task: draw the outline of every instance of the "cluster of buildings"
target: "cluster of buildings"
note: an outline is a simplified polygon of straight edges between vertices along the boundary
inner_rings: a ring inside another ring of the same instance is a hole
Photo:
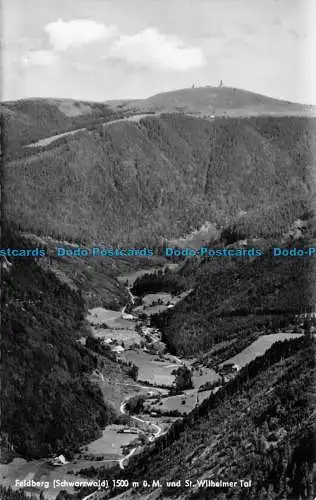
[[[123,352],[124,352],[125,348],[121,345],[118,344],[117,341],[112,338],[107,338],[102,340],[102,343],[109,346],[111,349],[111,351],[116,353],[119,354]]]
[[[63,454],[58,456],[54,457],[49,461],[49,464],[55,467],[60,466],[66,465],[68,462]]]
[[[135,321],[137,320],[137,317],[129,313],[124,312],[123,311],[121,315],[122,319],[126,320],[130,320]]]
[[[139,429],[135,428],[128,427],[124,427],[124,428],[118,430],[117,433],[126,434],[140,434],[141,431]]]
[[[222,383],[225,383],[231,380],[239,372],[240,368],[239,364],[233,363],[227,363],[225,364],[224,364],[219,368],[218,373],[221,377],[222,379]]]
[[[152,352],[156,354],[161,353],[162,353],[166,350],[166,346],[165,345],[161,340],[161,333],[158,329],[147,326],[143,326],[141,329],[141,333],[147,341],[147,345],[144,349],[145,352]]]

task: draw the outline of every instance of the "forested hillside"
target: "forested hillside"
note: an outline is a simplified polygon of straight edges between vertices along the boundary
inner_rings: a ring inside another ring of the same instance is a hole
[[[1,437],[5,443],[13,444],[13,451],[24,456],[35,457],[47,456],[54,452],[59,453],[71,453],[78,449],[79,445],[98,436],[100,429],[117,418],[114,411],[104,403],[101,392],[88,381],[89,375],[96,366],[96,358],[76,341],[80,335],[86,333],[84,323],[85,305],[80,293],[60,282],[54,274],[41,268],[32,257],[13,257],[9,268],[2,265],[1,274],[1,351],[2,355],[1,372],[2,390],[1,401],[3,410],[1,420]],[[7,248],[24,248],[28,246],[22,238],[13,233],[6,231],[2,236],[2,247]]]
[[[0,103],[0,112],[7,143],[7,155],[12,156],[24,146],[37,141],[37,140],[68,131],[84,127],[90,127],[94,125],[114,118],[118,114],[111,111],[106,104],[71,100],[72,99],[51,99],[23,99],[16,101]]]
[[[208,258],[202,259],[196,270],[190,265],[192,283],[192,274],[196,274],[194,290],[172,309],[152,318],[152,323],[162,329],[164,339],[174,353],[190,356],[209,350],[217,343],[228,340],[243,341],[253,333],[285,326],[292,321],[295,315],[313,309],[314,303],[312,286],[316,276],[315,266],[311,257],[273,257],[269,248],[262,257],[231,258],[225,257],[214,259]]]
[[[33,234],[22,233],[24,240],[32,245],[42,245],[47,251],[48,258],[41,259],[37,262],[45,270],[49,270],[55,274],[60,280],[64,282],[72,288],[80,291],[87,307],[91,308],[100,306],[114,310],[118,310],[128,301],[129,297],[125,287],[117,281],[117,276],[123,274],[136,270],[143,266],[153,266],[158,265],[164,262],[162,258],[155,257],[138,259],[137,257],[100,257],[58,256],[55,249],[65,246],[68,250],[76,248],[75,243],[56,240],[50,237],[39,237]],[[80,247],[83,248],[82,242],[79,242]]]
[[[7,488],[0,485],[0,496],[1,500],[26,500],[30,499],[30,497],[21,490],[15,491],[10,488]],[[31,496],[31,499],[32,500],[36,498],[35,496]]]
[[[45,235],[53,235],[56,239],[96,240],[116,245],[136,244],[145,246],[159,244],[161,240],[182,236],[207,221],[224,226],[241,218],[246,236],[275,236],[284,233],[292,222],[308,211],[315,196],[315,170],[313,149],[316,133],[315,122],[309,118],[265,117],[242,119],[219,119],[212,121],[181,115],[169,115],[142,119],[138,122],[119,122],[88,132],[82,132],[80,137],[68,137],[47,148],[40,148],[32,155],[7,163],[4,174],[6,215],[10,221],[18,220],[24,230]]]
[[[313,500],[315,493],[313,479],[315,422],[313,418],[315,407],[315,390],[314,385],[315,369],[313,341],[307,337],[300,339],[276,343],[263,355],[252,362],[221,390],[208,399],[181,422],[176,422],[171,430],[142,455],[133,457],[128,468],[124,473],[124,478],[142,481],[145,477],[150,485],[152,480],[160,480],[162,487],[149,495],[149,488],[137,491],[139,498],[154,499],[176,498],[181,499],[236,499]],[[184,487],[184,480],[191,480],[193,484],[202,479],[233,481],[252,479],[251,488],[222,488]],[[182,480],[182,486],[175,488],[165,486],[167,480]],[[132,494],[125,498],[134,498]]]

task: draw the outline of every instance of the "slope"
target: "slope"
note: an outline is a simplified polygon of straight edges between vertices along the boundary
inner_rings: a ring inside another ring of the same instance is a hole
[[[7,154],[11,155],[23,146],[49,136],[80,128],[94,125],[114,118],[116,115],[106,104],[90,102],[79,101],[68,99],[57,99],[38,98],[34,99],[23,99],[16,101],[4,102],[0,104],[0,112],[7,142]]]
[[[73,250],[77,248],[76,244],[68,241],[56,240],[49,236],[45,237],[23,232],[22,235],[24,241],[32,246],[41,246],[46,250],[48,258],[39,258],[38,263],[44,270],[55,274],[59,280],[65,283],[74,290],[80,291],[85,304],[88,308],[101,307],[114,310],[120,310],[129,300],[129,296],[125,287],[117,280],[117,276],[137,270],[142,267],[149,267],[162,264],[166,262],[162,257],[158,258],[116,257],[100,257],[58,256],[56,249],[61,248],[71,249]],[[81,243],[79,248],[87,250]]]
[[[39,457],[61,452],[72,453],[78,449],[79,445],[98,436],[102,427],[118,419],[112,408],[104,403],[101,392],[89,380],[90,374],[97,366],[96,357],[75,341],[82,335],[87,333],[84,321],[85,309],[84,302],[79,292],[60,282],[54,274],[39,267],[32,257],[17,257],[11,259],[11,267],[1,268],[1,326],[2,330],[1,345],[2,358],[1,369],[3,411],[1,421],[1,443],[13,448],[13,452],[28,457]],[[2,236],[2,243],[5,248],[30,248],[23,239],[15,234],[6,230]]]
[[[313,341],[305,337],[297,340],[276,343],[262,356],[253,361],[220,391],[213,395],[181,422],[176,422],[167,435],[161,437],[148,452],[138,457],[133,457],[123,477],[141,481],[145,478],[150,486],[152,480],[160,480],[161,488],[153,490],[148,488],[137,489],[138,498],[153,500],[170,498],[185,499],[267,499],[301,498],[310,500],[314,498],[315,488],[312,472],[315,453],[315,422],[313,418],[315,407],[315,393],[313,386],[315,371]],[[203,486],[203,479],[238,482],[235,488]],[[253,481],[250,488],[240,487],[240,479]],[[166,481],[182,481],[179,487],[168,487]],[[192,481],[191,487],[185,487],[185,480]],[[133,498],[132,490],[125,498]]]
[[[248,230],[251,236],[261,235],[265,237],[282,233],[291,223],[309,209],[315,190],[313,143],[315,139],[315,121],[305,118],[282,118],[262,117],[247,119],[220,119],[212,121],[173,114],[143,119],[138,122],[117,122],[77,136],[64,138],[47,148],[40,148],[31,155],[7,163],[4,176],[5,210],[8,221],[19,220],[24,230],[63,239],[85,241],[97,240],[121,246],[129,244],[146,246],[160,243],[162,239],[182,236],[207,221],[224,225],[246,211],[248,218]]]
[[[162,329],[164,340],[174,353],[189,356],[196,355],[209,350],[218,343],[230,340],[242,351],[242,343],[249,343],[254,335],[263,330],[285,326],[293,321],[295,315],[307,311],[313,310],[314,304],[313,284],[315,277],[315,266],[311,257],[277,257],[272,255],[271,249],[267,248],[261,257],[237,257],[205,258],[199,262],[197,269],[190,267],[189,276],[195,274],[195,286],[192,292],[172,309],[152,318],[152,324]],[[298,247],[304,247],[303,241]],[[310,242],[306,247],[314,245]]]
[[[139,112],[179,112],[219,116],[225,114],[232,116],[244,116],[242,117],[261,115],[291,115],[315,113],[315,107],[280,100],[240,89],[228,87],[217,87],[209,86],[181,89],[157,94],[146,99],[116,102],[110,101],[106,103],[114,109],[123,111],[132,110]]]

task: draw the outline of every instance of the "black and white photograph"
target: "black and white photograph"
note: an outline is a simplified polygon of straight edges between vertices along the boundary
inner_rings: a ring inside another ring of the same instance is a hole
[[[316,0],[0,0],[0,405],[0,500],[316,500],[316,375],[315,371],[316,293]]]

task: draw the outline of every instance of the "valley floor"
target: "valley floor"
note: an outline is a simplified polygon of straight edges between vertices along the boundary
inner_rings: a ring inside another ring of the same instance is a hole
[[[142,308],[134,307],[131,314],[134,319],[124,319],[125,307],[120,311],[112,311],[101,307],[90,310],[87,318],[91,326],[93,335],[109,345],[116,354],[116,361],[112,361],[107,368],[95,372],[91,378],[100,386],[106,400],[111,403],[116,410],[126,415],[126,401],[137,394],[145,397],[144,412],[137,415],[131,415],[130,424],[123,426],[109,425],[104,429],[100,438],[86,445],[75,459],[66,465],[56,468],[49,466],[46,459],[29,461],[17,458],[9,464],[0,465],[0,480],[3,485],[14,487],[14,480],[32,479],[49,482],[49,488],[44,490],[44,497],[53,500],[61,489],[65,489],[70,493],[74,492],[73,488],[64,487],[54,488],[53,483],[54,479],[81,480],[88,480],[78,472],[83,469],[119,466],[123,469],[128,463],[129,457],[136,453],[141,453],[143,448],[165,432],[178,417],[189,413],[217,390],[223,382],[216,371],[196,362],[196,360],[180,359],[169,354],[161,343],[160,332],[149,327],[145,320],[139,320],[138,314],[151,308],[154,301],[160,299],[163,305],[173,299],[167,294],[151,294],[144,297]],[[287,332],[260,336],[256,341],[237,355],[226,361],[226,363],[236,363],[241,368],[260,356],[276,341],[299,337],[301,334]],[[185,390],[179,395],[168,395],[174,381],[173,370],[181,365],[185,365],[192,370],[193,389]],[[119,365],[131,363],[138,367],[138,380],[134,382],[120,371]],[[141,270],[119,278],[127,282],[129,291],[135,279],[145,271]],[[208,383],[218,382],[216,389],[201,390],[201,385]],[[116,375],[113,379],[113,365],[117,365],[115,371]],[[155,344],[159,344],[160,348],[155,351]],[[40,489],[31,490],[38,494]]]

